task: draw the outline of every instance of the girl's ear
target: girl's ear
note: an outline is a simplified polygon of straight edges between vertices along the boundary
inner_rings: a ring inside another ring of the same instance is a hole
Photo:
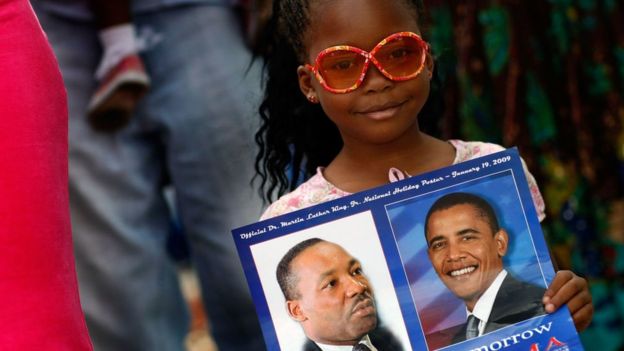
[[[308,100],[312,103],[318,103],[318,97],[315,89],[313,85],[312,85],[314,77],[310,69],[304,66],[305,65],[300,65],[297,69],[298,78],[299,86],[301,91]]]
[[[433,75],[434,66],[435,66],[434,62],[435,62],[433,57],[431,53],[429,52],[426,53],[425,63],[425,67],[427,70],[428,78],[431,79]]]

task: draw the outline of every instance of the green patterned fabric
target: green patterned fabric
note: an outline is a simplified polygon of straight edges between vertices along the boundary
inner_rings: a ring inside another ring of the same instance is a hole
[[[425,1],[429,15],[428,35],[436,61],[436,72],[442,86],[437,91],[444,103],[444,118],[437,122],[443,137],[497,142],[507,146],[517,146],[540,185],[547,207],[547,218],[542,225],[560,269],[571,269],[589,280],[596,310],[593,324],[580,335],[587,350],[624,350],[624,95],[624,2],[615,0],[483,1]]]

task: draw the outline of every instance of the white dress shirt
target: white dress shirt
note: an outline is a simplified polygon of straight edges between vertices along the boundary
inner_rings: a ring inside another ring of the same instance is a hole
[[[478,332],[478,336],[483,335],[485,327],[487,323],[493,307],[494,302],[496,298],[498,292],[507,274],[506,270],[503,269],[488,288],[479,299],[475,305],[472,312],[471,312],[466,309],[467,317],[472,314],[479,319]]]
[[[316,343],[319,348],[323,351],[352,351],[353,347],[353,346],[332,345],[328,345],[319,343]],[[372,343],[368,335],[366,335],[358,342],[367,346],[372,351],[378,351]]]

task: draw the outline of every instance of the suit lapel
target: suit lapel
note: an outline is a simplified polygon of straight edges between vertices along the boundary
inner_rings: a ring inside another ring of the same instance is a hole
[[[536,313],[532,311],[538,311],[542,308],[541,301],[533,301],[530,296],[527,296],[526,285],[508,274],[504,280],[494,302],[490,317],[486,327],[485,332],[491,331],[506,325],[513,324]]]

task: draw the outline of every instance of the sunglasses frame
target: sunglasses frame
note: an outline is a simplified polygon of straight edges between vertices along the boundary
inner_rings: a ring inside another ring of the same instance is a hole
[[[422,39],[419,35],[413,32],[398,32],[388,36],[382,40],[369,52],[353,46],[343,45],[332,46],[320,52],[317,56],[314,62],[314,66],[305,63],[305,67],[311,70],[316,78],[324,89],[332,93],[341,94],[353,91],[359,87],[364,80],[371,61],[379,71],[387,78],[393,81],[404,81],[412,79],[418,76],[422,71],[425,65],[426,57],[429,51],[429,44]],[[414,38],[423,48],[420,66],[416,72],[407,76],[401,77],[396,77],[386,71],[374,56],[387,42],[404,37]],[[350,87],[342,89],[338,89],[330,87],[320,73],[320,62],[325,56],[336,51],[350,51],[356,53],[365,57],[362,71],[357,81]]]

